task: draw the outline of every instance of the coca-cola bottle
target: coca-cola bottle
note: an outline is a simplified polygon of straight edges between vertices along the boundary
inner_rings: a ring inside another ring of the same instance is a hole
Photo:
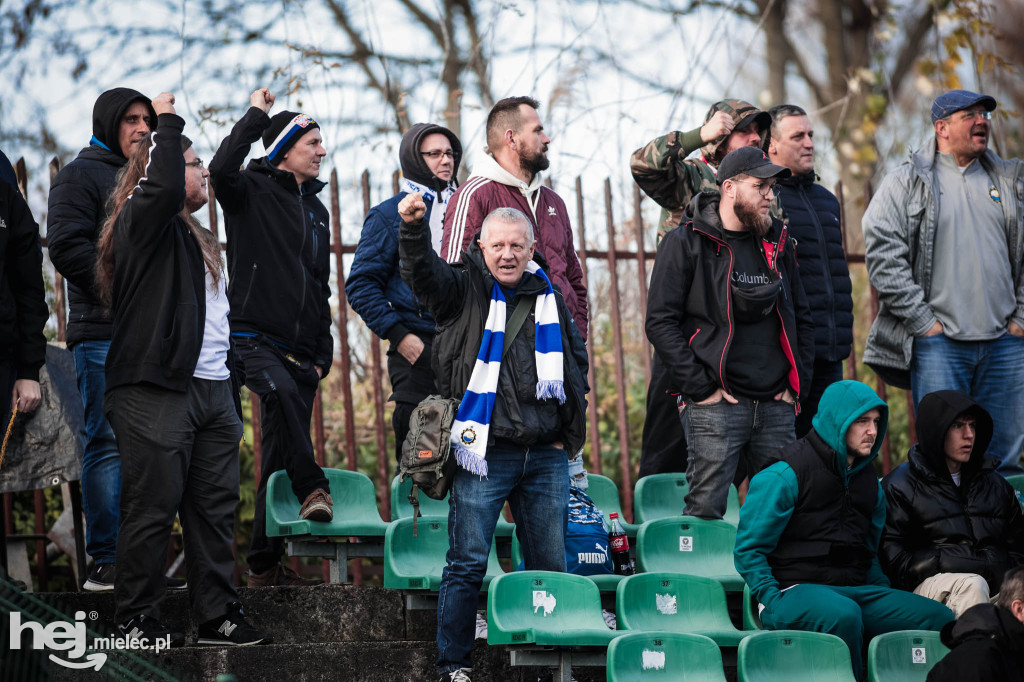
[[[630,550],[628,538],[619,520],[618,512],[612,512],[609,516],[609,546],[615,574],[624,575],[632,575],[635,571],[630,555]]]

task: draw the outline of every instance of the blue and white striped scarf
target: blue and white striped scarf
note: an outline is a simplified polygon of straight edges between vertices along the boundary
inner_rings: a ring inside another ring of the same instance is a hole
[[[489,426],[496,397],[503,350],[506,319],[506,299],[500,286],[495,282],[492,289],[490,303],[480,347],[474,368],[451,429],[451,439],[457,463],[468,471],[484,477],[488,473],[486,460]],[[534,307],[535,327],[535,358],[538,379],[535,396],[540,399],[556,398],[560,404],[565,402],[561,334],[556,299],[549,279],[536,262],[531,260],[527,265],[526,271],[543,279],[545,283],[545,291],[537,296]]]

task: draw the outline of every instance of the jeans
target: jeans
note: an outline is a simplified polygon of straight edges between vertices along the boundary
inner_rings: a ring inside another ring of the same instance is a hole
[[[1021,464],[1021,455],[1024,442],[1024,339],[1007,333],[993,341],[963,342],[950,339],[943,334],[916,338],[911,369],[911,385],[916,410],[920,399],[931,392],[947,389],[955,389],[968,394],[990,414],[994,423],[993,437],[987,452],[1000,460],[999,472],[1005,476],[1024,473]]]
[[[475,614],[495,528],[502,508],[507,498],[516,522],[516,532],[522,548],[526,569],[565,572],[565,538],[568,519],[568,463],[566,451],[549,445],[526,447],[497,442],[487,450],[488,475],[482,478],[458,467],[451,486],[449,516],[449,548],[438,599],[437,624],[438,667],[441,674],[472,665],[470,656],[475,634]]]
[[[851,663],[856,679],[864,680],[862,645],[877,635],[895,631],[916,629],[938,631],[947,623],[953,620],[953,613],[940,603],[905,591],[873,585],[853,586],[832,586],[806,583],[794,586],[784,592],[761,612],[761,621],[767,630],[793,629],[828,633],[838,636],[845,641],[850,651]]]
[[[689,456],[686,475],[689,486],[683,514],[711,519],[722,519],[727,507],[729,485],[733,483],[741,457],[745,457],[747,469],[752,475],[764,467],[780,448],[794,440],[794,405],[781,401],[770,400],[762,401],[736,396],[738,403],[734,405],[724,400],[710,405],[700,405],[694,402],[688,403],[680,416],[687,442]]]
[[[76,369],[78,387],[83,401],[84,415],[82,484],[83,506],[86,523],[86,551],[97,564],[113,564],[116,555],[121,487],[121,459],[113,430],[103,410],[106,385],[105,363],[110,344],[109,340],[91,340],[78,343],[72,348]]]
[[[843,368],[842,361],[815,360],[809,388],[805,393],[805,397],[801,401],[801,413],[795,417],[795,434],[797,439],[802,438],[808,434],[812,427],[812,420],[817,411],[821,396],[828,386],[843,379],[842,372]]]
[[[124,623],[142,614],[159,619],[166,586],[164,575],[167,545],[176,513],[181,519],[189,597],[197,622],[203,623],[225,614],[229,604],[238,600],[233,581],[234,514],[239,498],[238,444],[243,430],[235,407],[231,380],[211,381],[193,377],[186,392],[173,391],[147,383],[123,385],[109,390],[105,408],[121,447],[124,492],[121,499],[121,521],[116,563],[115,606],[117,623]]]
[[[262,450],[261,473],[256,496],[252,538],[246,561],[253,573],[263,573],[279,562],[284,552],[284,540],[279,537],[268,537],[266,533],[266,491],[270,475],[284,469],[291,480],[293,492],[301,505],[309,494],[319,488],[329,493],[330,488],[323,471],[317,463],[310,435],[310,423],[319,377],[312,363],[307,359],[286,356],[285,351],[261,338],[237,338],[237,352],[244,369],[245,385],[260,398]]]

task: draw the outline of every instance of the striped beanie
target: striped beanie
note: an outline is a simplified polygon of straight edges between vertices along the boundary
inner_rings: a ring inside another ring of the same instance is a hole
[[[283,111],[271,117],[270,124],[265,130],[262,137],[268,160],[272,164],[276,166],[284,157],[287,151],[291,149],[306,132],[320,127],[317,122],[307,115],[295,112]]]

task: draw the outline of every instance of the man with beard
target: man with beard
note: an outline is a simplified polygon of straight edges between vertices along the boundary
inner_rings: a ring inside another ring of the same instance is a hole
[[[400,160],[403,176],[402,189],[397,195],[374,207],[367,214],[345,289],[348,300],[354,310],[378,337],[389,340],[388,372],[393,392],[391,398],[396,403],[392,421],[396,439],[396,460],[400,462],[403,444],[410,428],[409,420],[413,410],[422,399],[437,392],[431,364],[431,352],[436,323],[430,313],[401,278],[399,267],[398,239],[401,222],[397,208],[400,201],[409,194],[420,193],[427,208],[425,220],[430,227],[431,245],[435,252],[440,252],[443,221],[449,203],[457,185],[455,180],[462,154],[461,141],[449,130],[439,125],[420,123],[411,127],[403,137],[400,147]]]
[[[660,245],[652,274],[645,333],[680,391],[681,418],[689,452],[687,475],[689,486],[683,513],[704,518],[723,518],[729,490],[742,455],[746,454],[748,470],[757,471],[778,448],[793,440],[795,411],[813,356],[813,325],[784,224],[768,216],[776,179],[790,176],[789,169],[772,164],[763,151],[746,146],[727,155],[717,170],[720,192],[696,194],[689,209],[694,218],[667,235]]]
[[[933,142],[885,178],[862,219],[869,279],[878,291],[880,308],[867,339],[864,360],[890,385],[912,389],[916,411],[920,398],[937,390],[954,389],[968,394],[992,416],[995,426],[989,453],[1000,459],[999,472],[1004,475],[1022,474],[1021,453],[1024,446],[1024,369],[1024,198],[1019,191],[1024,164],[1020,159],[1004,161],[988,148],[991,113],[998,105],[991,96],[956,89],[939,96],[932,105]]]
[[[538,114],[539,102],[531,97],[520,96],[502,99],[492,107],[486,122],[487,152],[473,168],[473,175],[457,190],[445,215],[441,256],[451,263],[458,262],[481,228],[484,218],[497,208],[506,207],[516,208],[530,218],[536,241],[536,249],[545,257],[552,282],[560,288],[581,336],[586,340],[588,331],[588,309],[587,292],[582,279],[582,270],[574,247],[572,231],[565,203],[553,190],[541,184],[541,172],[549,167],[547,153],[549,140]]]
[[[637,185],[662,208],[658,231],[660,235],[677,227],[683,218],[684,209],[698,191],[717,192],[716,169],[726,154],[744,146],[761,147],[771,124],[770,116],[749,103],[738,99],[726,99],[712,104],[701,127],[685,132],[674,131],[654,139],[633,153],[630,159],[630,168]],[[679,389],[673,386],[661,360],[655,352],[653,359],[652,378],[647,391],[645,419],[642,438],[642,452],[638,476],[687,470],[687,452],[676,403]],[[693,158],[686,158],[699,149],[701,154]]]
[[[808,433],[821,395],[827,386],[842,379],[842,361],[851,353],[853,314],[852,285],[845,257],[838,200],[829,190],[815,182],[813,129],[809,117],[801,107],[784,103],[769,110],[772,120],[770,141],[767,151],[771,162],[791,169],[793,176],[778,181],[778,204],[795,244],[800,273],[814,322],[815,360],[809,370],[810,384],[805,391],[796,423],[796,435],[799,439]]]

